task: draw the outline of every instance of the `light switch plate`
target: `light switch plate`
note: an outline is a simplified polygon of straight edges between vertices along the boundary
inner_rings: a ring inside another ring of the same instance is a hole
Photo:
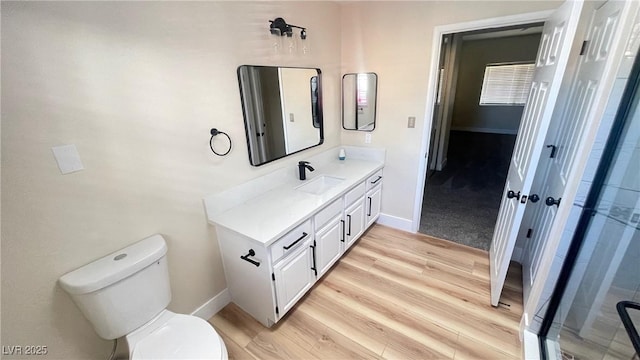
[[[365,136],[365,143],[369,144],[370,142],[371,144],[372,137],[371,133],[366,133]]]
[[[416,118],[414,116],[410,116],[409,118],[408,116],[408,128],[415,128],[415,122]]]
[[[84,169],[83,165],[76,147],[73,143],[72,145],[65,145],[52,147],[52,151],[55,158],[57,162],[59,168],[62,174],[67,174],[79,171]]]

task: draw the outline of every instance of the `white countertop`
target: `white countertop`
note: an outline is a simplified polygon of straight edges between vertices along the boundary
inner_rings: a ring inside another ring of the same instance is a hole
[[[369,160],[353,159],[348,158],[342,161],[335,159],[316,165],[312,163],[316,171],[311,172],[307,171],[307,180],[302,181],[293,176],[278,177],[281,183],[265,192],[250,198],[241,203],[219,212],[207,211],[208,220],[212,225],[220,226],[241,234],[267,246],[307,219],[313,214],[344,194],[355,185],[365,180],[384,166],[384,162],[376,159]],[[318,196],[294,188],[323,175],[345,179]],[[207,206],[207,198],[204,205]]]

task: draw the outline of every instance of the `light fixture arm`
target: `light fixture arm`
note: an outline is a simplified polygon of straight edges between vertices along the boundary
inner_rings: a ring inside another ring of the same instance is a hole
[[[283,18],[279,17],[273,20],[269,20],[270,24],[270,30],[271,34],[282,36],[287,35],[287,37],[291,37],[293,33],[291,28],[296,28],[301,30],[300,36],[302,40],[306,39],[306,29],[307,28],[291,24],[287,24]]]

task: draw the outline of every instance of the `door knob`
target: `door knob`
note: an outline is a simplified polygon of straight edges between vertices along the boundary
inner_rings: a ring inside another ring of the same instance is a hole
[[[537,194],[533,194],[529,196],[529,201],[531,201],[533,203],[539,202],[540,198]]]
[[[545,201],[545,203],[547,206],[551,206],[556,205],[554,206],[559,206],[560,202],[561,202],[561,198],[555,199],[552,197],[547,197]]]
[[[507,198],[511,199],[513,198],[520,199],[520,192],[519,190],[516,194],[514,191],[510,190],[507,193]]]

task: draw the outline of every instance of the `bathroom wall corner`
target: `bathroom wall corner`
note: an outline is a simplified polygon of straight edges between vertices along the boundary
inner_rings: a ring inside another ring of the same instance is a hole
[[[412,220],[398,217],[383,213],[381,213],[377,221],[378,224],[409,232],[416,233],[413,229],[413,224]]]
[[[227,305],[231,302],[231,295],[227,287],[224,290],[220,292],[212,298],[207,301],[190,314],[196,316],[205,320],[208,320],[221,310]]]

